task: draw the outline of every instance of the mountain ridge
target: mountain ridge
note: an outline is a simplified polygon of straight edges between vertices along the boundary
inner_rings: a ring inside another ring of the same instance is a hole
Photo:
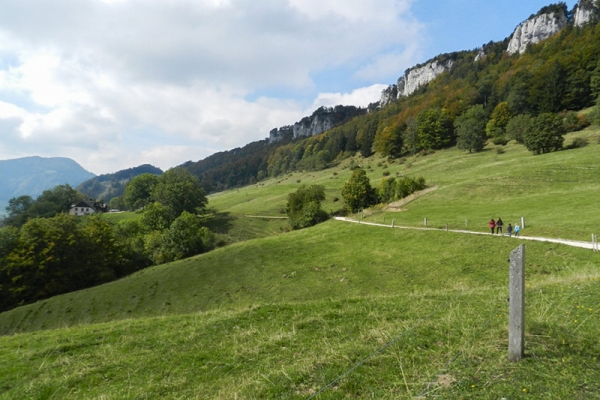
[[[75,187],[82,182],[95,176],[95,174],[86,170],[79,164],[75,161],[66,157],[51,157],[32,156],[6,160],[0,160],[0,213],[4,213],[6,205],[11,198],[23,195],[27,195],[33,197],[37,197],[45,190],[51,189],[59,185],[66,184]]]

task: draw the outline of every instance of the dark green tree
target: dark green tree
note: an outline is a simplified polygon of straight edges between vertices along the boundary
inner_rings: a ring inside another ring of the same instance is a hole
[[[85,197],[66,183],[65,185],[59,185],[49,190],[45,190],[28,209],[27,214],[33,218],[38,217],[50,218],[55,216],[60,213],[68,211],[72,205],[77,203]]]
[[[423,149],[441,149],[450,145],[454,140],[453,120],[447,115],[445,111],[439,108],[431,108],[420,113],[417,118],[418,124],[418,135],[420,147]]]
[[[396,181],[394,177],[389,177],[382,179],[378,188],[378,196],[380,201],[384,203],[388,203],[396,200]]]
[[[348,182],[346,182],[342,191],[342,196],[344,199],[346,206],[352,213],[368,207],[377,203],[377,197],[375,191],[370,185],[370,181],[363,169],[359,168],[354,170],[352,175]]]
[[[189,257],[206,252],[212,248],[212,244],[214,240],[213,235],[208,228],[203,226],[198,215],[184,211],[171,225],[162,236],[162,248],[163,262],[168,262]]]
[[[312,185],[310,186],[302,185],[294,192],[288,194],[288,200],[286,209],[286,213],[289,219],[289,223],[292,229],[300,229],[312,226],[318,223],[325,221],[328,217],[326,212],[321,209],[321,203],[325,198],[325,188],[321,185]]]
[[[524,135],[524,143],[528,150],[532,151],[535,154],[542,154],[562,149],[564,140],[564,134],[566,133],[566,129],[560,116],[550,113],[543,113],[536,117],[533,122],[531,129]]]
[[[373,153],[373,144],[377,130],[378,122],[373,120],[368,122],[365,129],[360,137],[360,152],[362,156],[366,158],[371,156]]]
[[[169,208],[158,202],[154,202],[149,204],[145,207],[141,217],[141,223],[145,231],[149,232],[152,231],[163,231],[169,228],[174,219],[173,214]]]
[[[159,181],[160,177],[156,175],[148,173],[144,173],[132,179],[125,188],[123,198],[123,202],[132,210],[143,208],[152,201],[151,196],[152,191]]]
[[[32,197],[27,195],[23,195],[18,197],[10,199],[5,211],[9,214],[4,221],[5,224],[12,226],[19,227],[23,225],[27,220],[29,216],[28,212],[34,201]]]
[[[515,116],[508,121],[506,128],[506,137],[509,139],[515,140],[519,143],[523,144],[526,134],[532,129],[533,119],[529,114],[521,114]]]
[[[482,105],[476,105],[471,107],[463,114],[455,119],[455,128],[457,135],[457,147],[462,150],[474,151],[478,152],[484,149],[487,140],[486,133],[486,126],[487,114]]]
[[[181,213],[185,211],[196,214],[204,212],[208,201],[204,191],[197,178],[186,170],[182,168],[174,168],[167,171],[160,177],[158,182],[153,188],[151,192],[151,197],[158,202],[170,210],[173,219],[177,218]]]

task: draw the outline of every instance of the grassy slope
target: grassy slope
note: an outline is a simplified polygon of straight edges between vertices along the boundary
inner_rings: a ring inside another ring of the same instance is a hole
[[[516,239],[386,229],[331,221],[314,228],[241,243],[177,263],[154,267],[108,285],[62,296],[0,314],[1,332],[34,331],[0,338],[0,398],[307,398],[391,339],[398,340],[323,393],[317,398],[407,398],[417,396],[452,398],[594,398],[600,390],[598,287],[598,253],[551,244],[527,242],[527,360],[516,365],[506,362],[506,311],[507,254],[520,242]],[[483,231],[488,218],[501,215],[507,223],[525,214],[528,222],[527,233],[586,240],[600,223],[595,205],[599,187],[600,162],[596,139],[586,148],[533,157],[517,145],[506,146],[504,155],[491,151],[468,156],[453,149],[413,159],[402,165],[366,160],[373,183],[387,170],[393,174],[421,175],[440,189],[409,204],[407,212],[389,213],[374,212],[368,219],[383,219],[419,226],[426,215],[431,225],[458,224]],[[343,165],[335,170],[298,174],[210,197],[211,206],[230,215],[281,215],[287,193],[303,183],[323,183],[329,192],[326,208],[340,208],[332,197],[338,196],[351,171]],[[234,229],[247,229],[249,237],[279,230],[252,218],[232,221]],[[593,130],[577,134],[598,137]]]

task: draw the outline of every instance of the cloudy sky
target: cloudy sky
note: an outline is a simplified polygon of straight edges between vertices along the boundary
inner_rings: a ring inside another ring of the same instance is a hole
[[[365,106],[379,99],[382,88],[395,81],[408,68],[441,53],[472,49],[509,36],[517,25],[552,0],[112,0],[7,0],[0,2],[0,160],[29,156],[70,157],[94,174],[109,173],[147,163],[164,169],[265,138],[271,129],[296,122],[320,106],[349,105]],[[571,9],[577,0],[566,1]]]

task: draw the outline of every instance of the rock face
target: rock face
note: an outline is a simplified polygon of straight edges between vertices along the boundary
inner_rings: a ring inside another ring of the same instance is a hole
[[[358,108],[354,106],[343,106],[339,105],[334,107],[321,107],[315,111],[310,117],[305,117],[291,126],[285,126],[271,130],[269,136],[269,143],[277,142],[289,135],[295,139],[301,137],[315,136],[342,124],[354,117],[360,115],[364,114],[368,111],[362,108]]]
[[[269,143],[273,143],[278,142],[282,140],[287,136],[292,137],[293,133],[293,127],[289,125],[288,126],[284,126],[279,128],[275,128],[270,131],[269,136]]]
[[[561,12],[551,11],[544,13],[540,13],[517,26],[508,45],[507,52],[510,54],[523,54],[530,44],[534,44],[553,36],[566,26],[568,21],[566,11]]]
[[[407,96],[413,93],[421,86],[430,82],[442,73],[450,70],[453,64],[452,60],[442,62],[434,61],[429,62],[423,66],[414,68],[407,71],[404,76],[399,79],[397,84],[398,92],[398,96]]]
[[[580,27],[591,22],[597,21],[600,11],[597,0],[580,0],[577,5],[575,10],[574,19],[574,26]]]
[[[393,102],[398,99],[398,94],[397,85],[393,84],[393,85],[388,86],[388,88],[384,89],[381,94],[381,96],[380,103],[381,107],[385,106]]]
[[[305,117],[300,121],[294,124],[293,129],[293,138],[314,136],[322,133],[333,128],[334,126],[333,116],[326,114],[314,114],[310,117]]]
[[[453,61],[451,60],[444,61],[432,60],[421,66],[414,67],[406,71],[404,75],[399,78],[396,85],[391,85],[382,92],[380,103],[382,107],[390,103],[403,96],[408,96],[416,91],[419,87],[432,81],[442,73],[451,69],[453,65]]]

